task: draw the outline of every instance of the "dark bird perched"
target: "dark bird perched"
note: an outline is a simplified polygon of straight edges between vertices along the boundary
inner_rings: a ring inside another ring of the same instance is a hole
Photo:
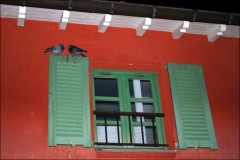
[[[44,53],[50,52],[54,54],[61,54],[59,53],[63,52],[64,48],[64,45],[62,44],[58,44],[60,45],[56,45],[49,48],[45,49]]]
[[[80,55],[86,57],[86,55],[83,55],[88,52],[80,48],[78,48],[78,47],[73,45],[69,45],[68,48],[69,52],[74,56],[79,56]]]

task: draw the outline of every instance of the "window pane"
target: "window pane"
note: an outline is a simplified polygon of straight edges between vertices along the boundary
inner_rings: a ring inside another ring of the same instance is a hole
[[[149,97],[147,98],[152,98],[152,95],[151,84],[150,80],[129,80],[129,86],[130,94],[131,98],[144,98]],[[138,84],[139,82],[139,86]]]
[[[155,133],[155,138],[157,139],[155,139],[157,144],[158,140],[156,129],[152,127],[145,127],[146,134],[147,140],[147,144],[154,144],[154,135]]]
[[[119,133],[118,132],[117,127],[118,126],[107,126],[107,135],[108,143],[118,143],[118,134],[119,134],[119,137],[120,141],[119,143],[123,143],[122,142],[122,137],[121,130],[121,126],[119,126]],[[105,127],[106,126],[98,125],[97,128],[97,136],[98,142],[101,142],[106,143]]]
[[[95,92],[95,96],[103,96],[118,97],[118,90],[117,79],[103,78],[94,78]]]
[[[132,102],[131,104],[131,108],[132,112],[137,112],[150,113],[154,113],[154,108],[152,103],[148,103],[136,102]],[[151,122],[152,120],[152,118],[150,117],[143,117],[142,120],[144,122]],[[141,122],[140,121],[140,117],[136,116],[133,116],[133,121]]]
[[[96,111],[105,111],[110,112],[114,111],[116,112],[120,112],[120,109],[119,102],[111,101],[96,101]],[[119,116],[107,115],[107,120],[118,120],[116,119],[120,117]],[[102,120],[104,119],[104,115],[97,115],[97,120]]]
[[[142,97],[152,97],[151,82],[148,80],[142,80],[140,81],[141,83]]]
[[[143,134],[142,136],[141,126],[135,126],[134,128],[133,126],[134,136],[134,142],[137,143],[143,144],[143,137],[144,139],[144,143],[147,144],[154,144],[154,135],[155,137],[156,144],[158,144],[158,139],[156,131],[157,130],[152,127],[147,126],[143,126]],[[155,132],[155,136],[154,134]]]

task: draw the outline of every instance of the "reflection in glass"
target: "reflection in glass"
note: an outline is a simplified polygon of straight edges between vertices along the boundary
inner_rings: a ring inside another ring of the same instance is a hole
[[[154,144],[154,133],[155,135],[156,144],[158,144],[158,139],[156,131],[153,127],[147,126],[143,126],[143,131],[144,143],[147,144]],[[133,126],[134,136],[134,142],[137,143],[143,144],[142,135],[141,126],[135,126],[134,128]]]
[[[147,103],[137,102],[132,102],[131,105],[131,111],[133,112],[137,112],[150,113],[154,113],[154,108],[152,103]],[[143,116],[142,121],[147,122],[151,122],[152,120],[152,118],[150,117],[144,117]],[[140,122],[140,117],[133,116],[133,121],[137,121]],[[138,103],[142,104],[140,105],[138,105]]]
[[[139,93],[134,93],[134,87],[137,87],[135,86],[134,85],[134,80],[129,80],[129,84],[130,96],[132,98],[152,98],[152,95],[151,84],[150,80],[139,80],[140,82],[140,87],[139,92],[142,92],[140,93],[141,97],[136,97],[136,94],[140,95],[139,94]]]
[[[147,144],[154,144],[154,135],[155,133],[156,142],[158,142],[156,129],[155,129],[152,127],[145,127],[146,134],[147,140]]]
[[[117,79],[107,78],[94,78],[95,94],[95,96],[103,96],[114,97],[118,97],[118,88]]]
[[[102,111],[113,112],[111,111],[116,112],[120,112],[120,109],[119,102],[113,101],[96,101],[96,111]],[[107,118],[107,120],[115,120],[120,117],[118,116],[108,115]],[[102,120],[104,119],[104,115],[97,115],[97,120]]]
[[[118,132],[117,126],[107,126],[107,135],[108,143],[118,143]],[[97,134],[98,132],[97,136],[98,142],[101,142],[105,143],[106,142],[105,127],[106,126],[98,125],[97,128]],[[121,126],[119,126],[119,135],[120,141],[119,143],[122,143],[122,137],[121,130]]]

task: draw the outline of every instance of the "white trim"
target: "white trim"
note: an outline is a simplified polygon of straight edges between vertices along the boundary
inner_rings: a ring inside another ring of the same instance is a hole
[[[181,22],[179,26],[172,32],[173,38],[173,39],[177,39],[181,38],[181,37],[185,32],[186,34],[186,32],[190,25],[190,22],[188,21],[184,21],[182,22]]]
[[[24,26],[25,19],[26,15],[26,7],[25,6],[23,7],[24,6],[19,6],[18,18],[17,25],[20,26]]]
[[[109,26],[112,27],[127,28],[131,28],[135,29],[137,35],[143,35],[148,30],[158,31],[163,32],[169,32],[173,33],[173,37],[176,39],[181,37],[184,34],[182,33],[200,35],[204,35],[208,36],[209,41],[212,42],[221,36],[228,37],[236,38],[240,38],[240,26],[232,25],[226,25],[206,23],[196,22],[180,21],[176,20],[160,19],[153,18],[153,19],[141,17],[126,16],[120,15],[108,15],[111,17],[109,21],[105,14],[93,13],[83,12],[79,12],[73,11],[69,12],[69,17],[63,20],[63,10],[51,9],[31,7],[27,7],[27,11],[23,15],[24,12],[19,13],[19,6],[11,5],[7,5],[1,4],[1,18],[14,18],[18,19],[18,26],[24,26],[24,19],[52,22],[58,22],[62,21],[62,27],[60,23],[60,28],[66,28],[67,23],[81,24],[88,25],[99,25],[99,32],[105,32]]]
[[[112,19],[112,15],[106,14],[104,16],[98,25],[98,31],[102,33],[104,33],[106,31],[110,24]]]
[[[66,10],[63,10],[61,19],[59,24],[59,28],[65,30],[68,22],[69,22],[70,12]]]
[[[222,36],[225,31],[227,30],[227,26],[223,24],[219,25],[217,25],[213,27],[211,31],[209,32],[207,36],[208,36],[208,40],[209,42],[213,42],[217,40],[220,36]]]
[[[152,20],[151,18],[144,18],[141,23],[136,29],[136,35],[141,36],[143,36],[145,33],[149,28],[151,24]]]

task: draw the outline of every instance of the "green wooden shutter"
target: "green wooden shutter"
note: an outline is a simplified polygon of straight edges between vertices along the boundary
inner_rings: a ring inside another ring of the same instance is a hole
[[[203,74],[201,65],[179,64],[169,63],[168,67],[171,89],[173,101],[175,118],[176,120],[177,131],[180,149],[186,149],[186,147],[209,147],[212,149],[217,149],[217,145],[212,121],[210,108],[206,89]]]
[[[80,145],[87,147],[91,147],[90,128],[90,116],[89,93],[89,88],[88,69],[89,63],[87,58],[74,57],[70,56],[50,55],[49,88],[49,135],[48,142],[49,146],[56,146],[57,144]]]

